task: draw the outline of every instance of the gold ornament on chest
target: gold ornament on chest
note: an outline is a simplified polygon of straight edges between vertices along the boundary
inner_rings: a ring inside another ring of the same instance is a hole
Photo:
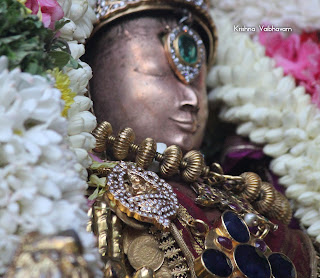
[[[124,213],[140,221],[153,224],[158,228],[162,230],[169,230],[170,219],[175,217],[178,207],[178,200],[170,185],[160,178],[153,172],[144,170],[129,163],[121,162],[115,166],[107,178],[108,180],[106,194],[109,200],[116,203],[117,207]]]

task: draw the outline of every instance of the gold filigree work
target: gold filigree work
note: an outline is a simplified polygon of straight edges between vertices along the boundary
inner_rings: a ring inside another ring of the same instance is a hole
[[[5,277],[8,278],[23,278],[46,277],[54,277],[77,278],[88,278],[92,277],[90,273],[87,265],[82,255],[82,248],[78,238],[74,232],[70,230],[53,236],[44,236],[37,233],[33,233],[26,235],[16,253],[13,261]]]

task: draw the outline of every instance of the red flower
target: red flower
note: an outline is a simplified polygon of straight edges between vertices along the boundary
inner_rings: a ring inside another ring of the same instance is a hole
[[[301,41],[304,42],[310,39],[315,42],[318,43],[320,43],[320,32],[312,32],[310,33],[302,33],[300,37],[301,37]]]
[[[267,55],[275,59],[276,63],[284,69],[284,74],[291,74],[296,80],[297,84],[305,87],[307,91],[312,97],[312,101],[320,108],[320,45],[317,33],[304,33],[300,35],[293,34],[285,38],[282,33],[276,32],[260,32],[259,37],[260,43],[264,45],[266,49],[266,55]]]
[[[32,14],[35,14],[39,16],[43,23],[46,28],[54,29],[55,23],[57,21],[63,18],[64,14],[64,13],[61,7],[56,0],[27,0],[25,6],[31,10]]]

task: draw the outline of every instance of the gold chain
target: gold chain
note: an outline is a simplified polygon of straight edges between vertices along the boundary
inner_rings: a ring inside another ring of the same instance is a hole
[[[220,165],[216,163],[212,164],[211,167],[205,165],[203,156],[199,151],[193,150],[189,151],[183,157],[182,150],[177,146],[173,145],[168,147],[163,154],[156,152],[156,142],[151,138],[147,138],[138,145],[134,143],[135,137],[133,130],[129,128],[122,129],[116,137],[112,135],[112,125],[104,120],[93,132],[97,142],[97,146],[93,151],[104,153],[108,147],[112,149],[114,157],[118,160],[123,160],[131,153],[136,154],[135,161],[137,166],[145,169],[155,160],[160,163],[160,175],[165,178],[179,173],[183,180],[189,183],[195,182],[201,178],[211,187],[221,187],[236,193],[240,197],[251,203],[254,208],[260,213],[270,218],[278,219],[288,225],[292,216],[292,211],[289,202],[283,195],[276,191],[270,183],[262,182],[260,178],[257,174],[249,172],[236,176],[225,175]],[[198,224],[190,222],[190,226]]]
[[[191,236],[191,242],[195,251],[196,251],[198,255],[200,255],[204,249],[204,241],[203,239],[207,233],[209,229],[208,225],[204,222],[203,221],[198,219],[194,219],[188,212],[181,204],[179,204],[179,208],[177,214],[177,218],[182,225],[183,226],[188,230]],[[198,230],[198,226],[199,224],[203,226],[204,227],[204,231],[200,231]]]
[[[186,254],[183,246],[180,241],[176,242],[176,236],[175,231],[172,230],[172,227],[170,227],[170,232],[162,232],[158,230],[153,226],[149,230],[155,237],[159,242],[159,249],[164,252],[164,256],[172,273],[173,278],[189,278],[189,272],[191,273],[191,277],[194,278],[197,276],[192,276],[192,271],[190,271],[190,265],[193,266],[193,256],[190,264],[189,259],[189,254]],[[179,247],[176,247],[176,243],[177,243]],[[186,262],[187,259],[187,264]]]

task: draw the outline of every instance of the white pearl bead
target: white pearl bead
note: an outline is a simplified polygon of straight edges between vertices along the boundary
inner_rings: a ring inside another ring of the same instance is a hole
[[[252,213],[247,213],[246,215],[245,213],[244,219],[245,223],[250,227],[255,226],[257,222],[258,218],[256,214]]]

